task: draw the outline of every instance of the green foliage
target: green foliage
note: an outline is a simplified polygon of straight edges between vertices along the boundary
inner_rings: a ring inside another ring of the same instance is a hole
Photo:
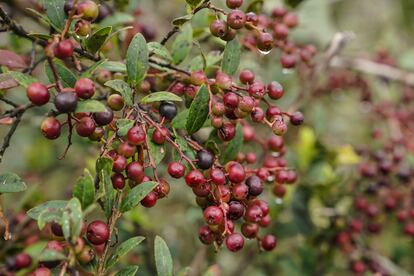
[[[137,86],[143,79],[149,67],[149,59],[148,61],[149,55],[147,45],[145,39],[140,33],[135,35],[128,48],[126,59],[126,63],[128,78],[129,83],[133,86]]]
[[[207,87],[204,85],[200,87],[200,88],[189,109],[189,113],[188,118],[186,124],[186,129],[189,134],[192,134],[198,131],[202,127],[204,123],[207,119],[209,113],[209,109],[210,95]]]
[[[25,191],[27,188],[26,184],[25,184],[19,176],[15,174],[10,172],[8,172],[0,174],[0,194],[7,193],[15,193]]]
[[[166,92],[162,91],[163,92],[155,92],[150,94],[146,96],[140,100],[141,103],[146,104],[154,102],[167,101],[182,101],[182,98],[170,92]]]
[[[81,203],[83,209],[87,208],[89,205],[93,204],[93,203],[95,199],[95,191],[94,180],[92,176],[86,168],[83,176],[79,178],[75,185],[73,189],[73,196],[77,198],[78,198]]]
[[[133,208],[138,205],[143,198],[156,187],[158,183],[153,181],[149,181],[141,184],[131,189],[131,190],[127,195],[122,201],[119,209],[122,213],[130,211]]]
[[[133,104],[133,94],[132,90],[128,84],[122,80],[110,80],[105,83],[105,86],[109,87],[118,92],[121,94],[127,106],[132,106]]]
[[[115,265],[120,259],[130,251],[137,247],[145,238],[143,237],[133,237],[123,242],[118,246],[117,247],[111,255],[106,264],[106,268],[108,269]]]
[[[154,246],[154,251],[157,274],[160,276],[172,276],[173,274],[173,264],[171,254],[166,243],[165,242],[161,237],[157,236],[155,237]]]
[[[224,52],[221,66],[221,70],[226,73],[230,75],[232,75],[236,72],[238,68],[240,63],[241,51],[241,46],[238,40],[236,39],[231,40],[233,41],[227,42]]]
[[[171,52],[174,64],[180,64],[189,54],[192,48],[193,32],[191,25],[187,23],[183,25],[180,29],[180,34],[176,36],[176,37],[173,44],[172,43]]]

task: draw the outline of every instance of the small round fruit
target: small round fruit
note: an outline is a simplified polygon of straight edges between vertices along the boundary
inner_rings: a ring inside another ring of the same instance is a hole
[[[61,125],[59,121],[55,118],[53,117],[49,117],[45,119],[44,119],[41,125],[41,131],[43,135],[47,138],[52,140],[57,138],[60,136],[61,132]]]
[[[76,131],[79,136],[84,137],[88,137],[93,134],[96,127],[94,120],[90,117],[84,117],[80,119],[76,126]]]
[[[120,173],[125,170],[125,169],[127,165],[127,161],[125,157],[121,155],[118,155],[113,158],[113,171]]]
[[[77,257],[80,263],[83,264],[87,264],[91,262],[94,258],[95,257],[94,252],[90,246],[85,246],[83,250],[81,252]]]
[[[50,97],[50,94],[46,86],[41,83],[37,82],[36,82],[29,85],[26,91],[27,96],[31,102],[35,105],[40,106],[45,104],[49,101]]]
[[[249,176],[246,180],[246,185],[248,186],[249,190],[249,195],[253,196],[257,196],[261,194],[263,191],[263,184],[261,180],[258,176],[254,175],[253,176]]]
[[[89,21],[93,21],[98,17],[99,13],[99,9],[98,5],[94,2],[90,0],[87,0],[77,5],[77,14],[82,16],[82,18]]]
[[[187,174],[185,178],[185,181],[188,186],[193,187],[200,185],[206,182],[206,180],[203,174],[198,170],[194,169]]]
[[[141,200],[141,205],[147,208],[153,207],[156,203],[158,199],[158,198],[157,194],[153,191],[150,192],[150,193]]]
[[[214,20],[210,25],[210,31],[213,36],[219,37],[221,38],[225,36],[228,28],[226,22],[225,22],[221,20]]]
[[[214,162],[214,155],[209,151],[203,150],[201,150],[196,153],[197,164],[200,169],[206,170],[211,168]]]
[[[175,104],[174,103],[166,102],[162,102],[159,107],[159,112],[161,116],[168,120],[170,120],[174,119],[177,114],[177,108]]]
[[[226,180],[226,177],[224,173],[221,169],[215,168],[210,171],[210,177],[211,181],[217,185],[221,185],[225,184]]]
[[[114,189],[122,190],[125,186],[125,180],[124,176],[120,173],[116,173],[111,177],[112,185]]]
[[[63,237],[63,231],[61,225],[57,223],[53,222],[51,225],[51,230],[54,235],[59,237]]]
[[[129,158],[133,156],[134,155],[136,151],[136,147],[132,145],[131,146],[128,142],[124,142],[120,144],[118,148],[118,154],[119,154],[125,157],[125,158]]]
[[[108,124],[112,122],[114,115],[112,110],[108,108],[107,109],[106,111],[93,113],[93,117],[95,121],[98,126],[103,126]]]
[[[273,250],[276,246],[277,244],[277,240],[275,236],[271,235],[266,235],[262,238],[261,243],[261,245],[264,250],[269,251]]]
[[[291,115],[290,120],[291,123],[296,126],[301,125],[304,121],[304,117],[302,113],[298,111],[296,112],[295,112]]]
[[[231,162],[225,167],[227,167],[228,177],[231,182],[236,183],[241,183],[245,178],[246,174],[244,168],[240,163],[235,162]]]
[[[134,126],[129,130],[127,134],[128,142],[132,145],[140,145],[144,143],[146,139],[146,135],[142,127],[140,126]]]
[[[26,253],[20,253],[15,256],[15,268],[18,270],[29,267],[32,263],[32,259],[30,255]]]
[[[273,38],[271,34],[264,32],[262,32],[258,37],[257,41],[257,45],[258,49],[264,52],[269,52],[273,47]]]
[[[57,58],[62,59],[68,58],[72,56],[74,47],[72,41],[68,39],[58,42],[54,50],[54,54]]]
[[[50,269],[46,267],[40,267],[38,268],[30,275],[35,276],[52,276],[52,273]]]
[[[270,83],[267,88],[268,94],[271,99],[277,100],[281,98],[284,94],[284,90],[282,85],[279,83],[275,81],[274,81]]]
[[[212,244],[214,241],[214,234],[212,230],[208,226],[204,226],[199,229],[199,237],[200,241],[204,244]]]
[[[244,245],[244,239],[242,235],[238,233],[232,233],[234,234],[230,234],[226,239],[225,244],[226,242],[226,246],[230,251],[234,252],[238,251],[242,249]]]
[[[164,128],[160,129],[156,128],[158,129],[155,129],[152,135],[152,141],[157,144],[160,145],[164,144],[166,140],[166,138],[168,134],[168,130]]]
[[[231,201],[229,204],[229,209],[227,215],[228,218],[232,220],[237,220],[243,216],[244,214],[245,208],[243,204],[238,201]]]
[[[124,100],[122,96],[118,94],[113,94],[109,96],[107,102],[108,105],[112,110],[117,111],[122,110],[122,109],[124,106]]]
[[[215,206],[208,206],[204,211],[204,218],[207,224],[212,225],[217,225],[222,223],[224,218],[223,210],[219,207]]]
[[[183,177],[185,172],[185,166],[179,162],[170,162],[168,166],[168,172],[170,176],[177,179]]]
[[[94,95],[95,91],[95,86],[94,82],[91,79],[87,78],[81,78],[75,82],[75,92],[78,96],[80,98],[84,99],[88,99],[92,97]]]
[[[243,0],[226,0],[226,4],[228,8],[233,9],[239,8],[243,4]]]
[[[246,69],[246,70],[241,71],[240,75],[239,76],[240,82],[244,84],[252,84],[255,79],[255,74],[251,71]]]
[[[66,113],[74,112],[76,110],[78,99],[76,94],[71,92],[61,92],[56,95],[54,102],[56,108],[59,112]]]
[[[144,174],[144,169],[142,165],[140,163],[135,161],[136,162],[132,162],[126,166],[126,171],[128,178],[138,183],[140,183],[142,182],[145,175]]]
[[[218,135],[222,141],[229,141],[233,139],[236,133],[236,131],[235,127],[232,123],[228,122],[227,123],[223,123],[225,124],[218,130]]]
[[[97,220],[90,223],[87,228],[87,233],[86,233],[88,241],[93,244],[96,245],[100,245],[106,243],[109,239],[110,238],[109,233],[109,229],[108,225],[104,222],[99,220]]]
[[[227,16],[227,23],[230,28],[235,29],[239,29],[243,28],[243,27],[246,22],[246,16],[244,12],[239,10],[232,10]]]

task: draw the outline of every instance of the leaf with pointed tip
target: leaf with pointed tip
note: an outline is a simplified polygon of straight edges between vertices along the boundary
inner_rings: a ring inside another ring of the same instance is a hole
[[[192,134],[200,130],[207,119],[209,112],[209,105],[210,97],[208,89],[204,84],[200,88],[189,109],[189,113],[186,125],[187,133]]]
[[[122,80],[120,80],[114,79],[116,80],[111,80],[106,82],[104,85],[109,87],[118,92],[121,94],[126,104],[126,105],[131,106],[133,105],[133,99],[132,90],[128,84]]]
[[[10,76],[21,85],[26,88],[31,84],[38,81],[37,79],[31,76],[20,72],[14,71],[9,71],[5,74],[11,75]]]
[[[83,217],[81,204],[78,198],[71,198],[64,209],[63,214],[61,220],[62,229],[65,239],[68,241],[76,242],[81,232],[83,221]]]
[[[105,69],[112,72],[120,72],[124,73],[128,70],[127,69],[125,64],[121,62],[112,61],[108,61],[101,65],[102,70],[103,69]]]
[[[167,61],[171,61],[172,59],[172,57],[167,48],[163,45],[157,42],[149,42],[148,44],[148,48],[150,52],[159,57]]]
[[[233,75],[237,70],[239,66],[240,62],[241,50],[241,46],[238,40],[235,38],[227,43],[225,48],[224,51],[223,58],[221,66],[221,70],[226,73],[230,75]]]
[[[55,250],[46,248],[41,252],[39,258],[38,256],[38,261],[41,262],[45,262],[56,261],[65,260],[66,258],[66,256],[60,252]]]
[[[128,76],[128,80],[131,85],[134,86],[138,85],[145,77],[146,73],[149,68],[149,54],[145,38],[139,33],[134,36],[128,48],[126,58],[126,64]]]
[[[68,201],[64,200],[51,200],[53,201],[48,201],[29,210],[27,213],[28,216],[35,220],[38,220],[38,218],[43,211],[47,210],[51,212],[57,210],[63,210],[67,204]]]
[[[173,93],[169,92],[165,92],[164,91],[160,92],[155,92],[150,94],[146,96],[140,100],[141,103],[146,104],[154,102],[165,101],[182,101],[182,98]]]
[[[157,274],[160,276],[172,276],[173,274],[173,263],[170,251],[166,243],[161,237],[157,236],[155,237],[154,246],[154,251]]]
[[[25,191],[27,188],[26,184],[23,181],[19,176],[15,174],[10,172],[8,172],[0,174],[0,194],[5,193],[13,193]]]
[[[86,48],[93,54],[97,53],[105,43],[110,35],[112,31],[112,26],[108,26],[100,29],[95,32],[87,39],[86,44]]]
[[[152,129],[148,131],[147,140],[147,144],[149,153],[152,157],[155,164],[158,165],[164,158],[166,154],[166,152],[165,145],[159,145],[153,142],[151,138],[154,130]]]
[[[120,205],[120,211],[123,213],[129,211],[139,204],[142,199],[155,188],[158,184],[159,183],[152,181],[148,181],[150,182],[145,182],[138,185],[130,190],[126,196],[122,201]]]
[[[94,180],[92,176],[89,171],[85,168],[84,175],[78,179],[73,189],[73,196],[79,199],[81,203],[83,210],[94,202],[95,194]]]
[[[106,269],[108,269],[115,265],[120,259],[122,257],[127,254],[130,251],[139,245],[145,238],[146,237],[139,236],[138,237],[134,237],[127,240],[120,244],[114,251],[106,263]]]
[[[122,269],[114,275],[117,276],[135,276],[139,268],[139,266],[128,266]]]
[[[192,24],[185,24],[181,29],[181,33],[177,35],[171,47],[171,53],[173,60],[174,64],[178,64],[182,62],[189,54],[192,48],[193,32],[191,25]]]
[[[90,113],[97,112],[103,112],[107,110],[106,106],[102,103],[96,100],[84,100],[78,102],[77,107],[75,112],[77,113],[86,112],[92,112]]]
[[[45,226],[47,223],[54,222],[60,223],[61,218],[63,214],[63,209],[56,209],[52,210],[44,209],[39,215],[37,221],[38,226],[41,231]]]
[[[47,16],[50,21],[58,30],[62,30],[64,26],[66,21],[66,17],[64,9],[65,1],[66,0],[52,0],[54,1],[48,0],[43,0],[43,8],[45,9]]]

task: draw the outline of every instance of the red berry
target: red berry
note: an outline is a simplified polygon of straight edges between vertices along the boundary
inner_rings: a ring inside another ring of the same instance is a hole
[[[218,136],[224,141],[229,141],[233,139],[236,133],[236,129],[234,125],[232,123],[228,122],[227,123],[223,123],[225,124],[219,129],[218,130]]]
[[[111,177],[112,185],[114,189],[118,189],[120,190],[124,188],[125,186],[125,180],[124,176],[120,173],[116,173]]]
[[[289,28],[294,28],[299,24],[299,20],[297,15],[293,13],[288,13],[284,16],[283,21]]]
[[[75,91],[79,98],[85,99],[89,99],[90,98],[94,95],[95,91],[95,85],[93,81],[91,79],[87,78],[81,78],[75,82]]]
[[[18,270],[29,267],[32,263],[32,259],[30,255],[26,253],[20,253],[15,256],[15,268]]]
[[[258,224],[252,223],[243,223],[241,227],[241,231],[243,235],[244,236],[249,239],[252,239],[256,237],[259,231],[259,227]]]
[[[204,182],[203,184],[192,187],[192,190],[194,194],[198,197],[206,197],[211,194],[212,187],[210,183],[208,182]]]
[[[263,212],[261,208],[259,206],[255,205],[250,205],[246,210],[244,217],[246,221],[255,223],[260,222],[263,216]]]
[[[280,61],[283,68],[290,69],[295,67],[296,65],[296,56],[292,54],[288,54],[284,53],[281,56]]]
[[[99,13],[99,8],[97,4],[93,1],[91,0],[87,0],[77,5],[77,13],[78,15],[82,15],[82,18],[89,21],[93,21],[98,17]]]
[[[219,71],[216,74],[215,83],[218,87],[222,89],[227,90],[231,89],[232,85],[232,81],[231,77],[227,74],[223,72]]]
[[[41,129],[42,133],[46,138],[51,139],[55,139],[59,137],[61,132],[61,125],[59,121],[55,118],[53,117],[49,117],[45,119],[44,119],[41,125]]]
[[[197,186],[202,184],[205,183],[206,180],[203,174],[198,170],[194,169],[187,174],[185,178],[186,184],[191,187]]]
[[[226,246],[230,251],[234,252],[238,251],[242,249],[244,245],[244,238],[238,233],[232,233],[234,234],[230,234],[226,239]]]
[[[212,244],[214,240],[214,234],[211,229],[207,226],[204,226],[199,229],[199,237],[200,241],[204,244]]]
[[[93,117],[95,121],[98,126],[103,126],[111,123],[113,119],[113,111],[110,109],[108,107],[106,111],[93,113]]]
[[[238,95],[232,92],[227,92],[229,93],[224,94],[223,98],[223,102],[225,106],[231,108],[235,108],[237,107],[239,102],[239,98]]]
[[[216,206],[208,206],[204,211],[204,218],[207,224],[211,225],[215,225],[220,224],[223,222],[224,216],[223,212],[221,208]]]
[[[242,183],[241,183],[234,185],[232,188],[232,194],[235,200],[241,200],[239,201],[246,199],[249,193],[249,188],[246,184]]]
[[[269,251],[273,250],[276,246],[277,244],[277,240],[275,236],[271,235],[266,235],[262,238],[261,243],[261,245],[264,250]]]
[[[173,163],[169,163],[168,168],[168,173],[169,173],[171,177],[176,178],[180,178],[184,175],[185,171],[185,166],[179,162],[171,162]]]
[[[109,239],[110,238],[109,233],[109,229],[108,225],[104,222],[99,220],[97,220],[90,223],[87,228],[87,233],[86,233],[88,241],[93,244],[96,245],[100,245],[106,243]]]
[[[150,192],[150,193],[141,200],[141,205],[147,208],[153,207],[156,203],[158,199],[158,198],[157,194],[153,191]]]
[[[121,111],[124,106],[124,100],[122,96],[118,94],[113,94],[109,96],[107,100],[107,104],[112,110],[117,111]]]
[[[155,129],[152,135],[152,141],[157,144],[160,145],[164,144],[166,140],[166,137],[169,133],[167,129],[163,128],[159,129]]]
[[[366,268],[365,269],[365,264],[361,261],[356,261],[352,263],[351,266],[352,271],[357,274],[361,274],[365,272]]]
[[[229,180],[234,183],[240,183],[244,180],[246,175],[245,172],[245,171],[242,165],[236,162],[230,162],[230,163],[226,165]]]
[[[298,111],[296,112],[294,112],[290,117],[290,121],[292,124],[297,126],[302,124],[304,120],[304,117],[302,113]]]
[[[163,198],[168,195],[170,191],[170,187],[169,183],[165,180],[164,179],[160,179],[158,184],[155,189],[155,193],[156,193],[158,198]]]
[[[241,29],[244,25],[246,22],[246,16],[244,12],[239,10],[232,10],[227,16],[227,22],[228,26],[234,29]]]
[[[126,158],[130,158],[131,157],[135,154],[136,150],[135,146],[130,145],[128,142],[124,142],[120,144],[118,148],[118,153]]]
[[[210,31],[213,36],[219,37],[221,38],[225,36],[228,28],[226,22],[225,22],[221,20],[214,20],[210,25]]]
[[[37,82],[30,84],[27,88],[26,92],[29,99],[34,105],[40,106],[45,104],[49,101],[50,97],[50,94],[46,86],[41,83]]]
[[[267,87],[268,94],[271,99],[277,100],[281,98],[284,94],[284,90],[281,84],[275,81],[272,81]]]
[[[261,122],[263,121],[265,117],[265,113],[264,113],[263,109],[262,109],[259,107],[255,107],[252,112],[251,114],[251,118],[253,122]]]
[[[241,83],[245,84],[249,84],[253,83],[254,79],[255,79],[255,75],[252,71],[248,70],[242,70],[239,77]]]
[[[125,157],[121,155],[117,155],[113,160],[113,171],[120,173],[120,172],[124,171],[127,165],[127,161]]]
[[[134,126],[129,130],[127,135],[128,141],[131,145],[138,145],[143,144],[146,140],[146,134],[142,128],[141,126]]]
[[[273,47],[273,42],[274,42],[271,34],[265,32],[261,32],[257,39],[257,47],[260,51],[267,52],[271,51]]]
[[[198,86],[200,86],[208,81],[208,79],[204,71],[196,71],[191,73],[190,80],[191,84]]]
[[[237,201],[231,201],[229,204],[229,209],[227,215],[228,218],[232,220],[237,220],[243,216],[244,214],[245,208],[243,204]]]
[[[79,136],[83,137],[87,137],[93,134],[96,127],[94,120],[90,117],[83,117],[78,123],[76,127],[76,130]]]
[[[224,173],[221,169],[215,168],[210,171],[210,177],[211,181],[217,185],[221,185],[225,184],[226,180],[225,174]]]
[[[263,83],[258,81],[255,81],[249,86],[248,91],[249,95],[255,98],[261,98],[265,95],[266,91],[265,87]]]
[[[243,0],[226,0],[226,4],[228,8],[233,9],[239,8],[243,4]]]
[[[58,58],[63,59],[71,57],[73,55],[73,51],[74,47],[72,41],[69,39],[67,39],[62,41],[57,44],[54,50],[54,55]]]
[[[284,24],[278,23],[274,26],[273,30],[273,34],[276,39],[284,40],[288,37],[289,33],[289,28]]]
[[[145,175],[144,174],[144,169],[142,165],[138,162],[131,162],[131,163],[127,165],[126,170],[127,177],[132,180],[138,183],[140,183],[142,182]]]
[[[40,267],[38,268],[30,275],[35,276],[52,276],[52,274],[51,270],[45,267]]]

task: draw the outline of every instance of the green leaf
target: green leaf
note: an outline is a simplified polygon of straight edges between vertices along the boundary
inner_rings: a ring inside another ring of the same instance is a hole
[[[134,237],[127,240],[120,244],[114,251],[106,263],[106,269],[108,269],[115,265],[120,259],[122,257],[127,254],[130,251],[139,245],[145,238],[145,237],[140,236],[138,237]]]
[[[50,22],[60,30],[62,30],[65,24],[66,18],[65,11],[64,13],[64,8],[65,0],[43,0],[43,6],[46,11],[46,13]]]
[[[285,3],[289,6],[293,8],[295,8],[300,4],[305,1],[303,0],[284,0]]]
[[[81,76],[85,78],[90,78],[95,71],[105,63],[109,60],[106,59],[103,59],[99,61],[90,66],[85,72],[83,72]]]
[[[114,275],[117,276],[135,276],[139,268],[139,266],[128,266],[122,269]]]
[[[97,174],[103,170],[109,172],[109,173],[112,171],[113,161],[112,159],[105,157],[101,157],[97,159],[96,164],[96,172]]]
[[[61,220],[62,229],[64,234],[65,240],[75,242],[79,236],[81,232],[83,221],[83,217],[81,204],[78,198],[71,198],[64,209],[63,214]]]
[[[149,55],[147,46],[145,38],[139,33],[134,36],[128,48],[126,58],[126,63],[128,75],[128,80],[131,85],[134,86],[138,85],[144,78],[149,68]]]
[[[242,128],[240,124],[238,124],[236,128],[236,132],[235,136],[227,145],[224,152],[223,157],[223,162],[224,164],[235,159],[236,159],[237,155],[241,150],[243,142],[243,135]]]
[[[221,66],[221,70],[226,73],[230,75],[233,75],[237,70],[239,66],[240,62],[241,50],[241,46],[238,40],[237,39],[233,39],[232,41],[227,42],[226,46],[224,50],[223,58]]]
[[[168,61],[172,61],[172,57],[167,48],[163,45],[157,42],[149,42],[148,45],[149,52],[150,52],[159,57]]]
[[[26,184],[25,184],[19,176],[15,174],[10,172],[8,172],[0,174],[0,194],[5,193],[13,193],[25,191],[27,188]]]
[[[99,176],[102,188],[104,192],[104,211],[107,218],[109,218],[112,214],[113,205],[115,204],[115,200],[116,192],[114,188],[113,187],[111,179],[111,171],[105,170],[103,170],[99,172]]]
[[[83,209],[85,209],[94,202],[95,194],[94,180],[92,176],[89,171],[85,169],[84,175],[78,179],[73,189],[73,196],[77,198],[78,198],[81,203]]]
[[[181,26],[192,19],[192,15],[185,15],[174,19],[172,22],[173,25],[177,27]]]
[[[112,72],[121,72],[123,73],[127,71],[126,65],[125,64],[121,62],[112,61],[108,61],[101,65],[102,70],[103,69],[104,69],[108,70]]]
[[[110,16],[107,17],[98,24],[102,27],[113,26],[113,27],[116,26],[124,25],[130,23],[134,21],[134,17],[131,15],[127,13],[121,12],[116,12]]]
[[[48,34],[38,33],[29,33],[28,36],[34,38],[41,40],[46,40],[46,41],[50,39],[51,37],[52,39],[52,36]]]
[[[93,54],[94,54],[100,50],[101,48],[105,43],[110,35],[112,31],[112,26],[108,26],[100,29],[95,32],[87,39],[86,44],[86,48]]]
[[[264,0],[255,0],[251,2],[246,9],[246,13],[249,12],[260,13],[262,10],[264,4]]]
[[[26,88],[31,84],[38,81],[37,79],[31,76],[20,72],[14,71],[9,71],[5,74],[11,75],[10,76],[21,85]]]
[[[169,92],[155,92],[146,96],[140,100],[141,103],[146,104],[154,102],[165,101],[182,101],[182,98],[173,93]]]
[[[41,252],[39,257],[38,260],[40,262],[45,262],[54,261],[65,260],[66,258],[66,256],[60,252],[58,251],[46,248]]]
[[[176,128],[177,129],[184,129],[186,126],[188,115],[190,110],[186,109],[181,112],[177,114],[177,116],[173,119],[171,123],[172,127]]]
[[[123,213],[129,211],[139,204],[142,199],[158,185],[158,183],[153,181],[149,181],[138,185],[129,191],[125,198],[122,201],[120,205],[120,211]]]
[[[186,0],[187,4],[190,5],[191,8],[195,8],[196,7],[203,1],[201,0]]]
[[[77,113],[82,112],[89,112],[93,113],[94,112],[103,112],[107,110],[105,105],[102,103],[96,100],[84,100],[78,102],[77,107],[75,112]]]
[[[44,228],[45,227],[47,223],[54,222],[55,222],[59,223],[61,219],[63,213],[63,209],[47,210],[48,209],[44,210],[39,214],[37,221],[38,226],[40,230]]]
[[[203,125],[207,118],[209,113],[209,105],[210,97],[208,89],[204,84],[199,90],[189,109],[189,114],[186,125],[187,132],[190,134],[197,132]]]
[[[192,48],[193,32],[192,28],[190,24],[185,24],[181,29],[181,33],[177,35],[177,36],[172,45],[171,50],[173,61],[174,64],[178,64],[182,62],[189,54]]]
[[[165,145],[159,145],[153,142],[151,138],[154,130],[152,129],[148,131],[147,140],[147,144],[148,150],[153,159],[154,163],[157,165],[163,160],[166,154],[166,152]]]
[[[157,236],[155,237],[154,246],[154,251],[157,274],[161,276],[172,276],[173,274],[173,263],[171,255],[168,247],[166,243],[161,237]]]
[[[310,216],[309,207],[309,202],[311,198],[312,194],[311,190],[308,188],[300,186],[302,187],[297,188],[294,193],[292,198],[292,202],[291,206],[293,215],[293,220],[297,229],[299,233],[301,233],[305,235],[309,235],[314,230],[314,226]]]
[[[65,66],[63,62],[57,59],[53,59],[53,63],[59,77],[64,87],[74,87],[76,82],[76,77],[72,72],[72,71]],[[49,81],[52,83],[56,82],[51,68],[48,62],[45,62],[45,71]]]
[[[109,87],[121,94],[125,101],[125,102],[128,106],[132,106],[133,104],[133,94],[132,90],[128,84],[122,80],[114,79],[116,80],[111,80],[106,82],[104,85]]]
[[[117,129],[117,135],[121,137],[127,135],[128,131],[133,127],[135,122],[133,120],[127,119],[118,119],[116,123]]]
[[[29,210],[27,213],[28,216],[37,221],[42,212],[46,211],[50,211],[50,212],[58,210],[63,210],[67,204],[68,201],[64,200],[51,200],[53,201],[48,201]]]

